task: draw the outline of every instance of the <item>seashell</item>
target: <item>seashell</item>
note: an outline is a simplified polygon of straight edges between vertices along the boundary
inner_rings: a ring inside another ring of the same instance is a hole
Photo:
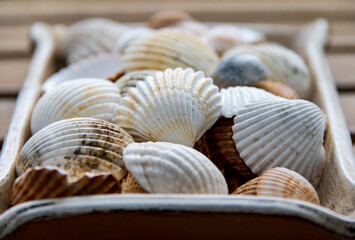
[[[58,72],[49,77],[42,85],[42,89],[46,92],[64,82],[75,79],[88,78],[99,78],[103,79],[116,73],[121,67],[121,57],[116,54],[101,54],[96,56],[92,56],[87,58],[71,64],[67,67],[62,69]]]
[[[148,28],[140,27],[141,28],[136,28],[130,29],[124,32],[118,39],[115,46],[113,51],[119,53],[119,54],[123,54],[125,50],[129,45],[131,43],[136,39],[150,34],[154,32],[153,30]]]
[[[242,85],[253,85],[261,81],[266,79],[270,76],[270,72],[263,62],[257,56],[250,54],[237,54],[229,57],[223,60],[217,67],[213,74],[214,83],[221,88],[225,88],[229,86]]]
[[[73,118],[55,122],[45,127],[31,137],[25,144],[19,153],[19,157],[16,163],[16,169],[17,175],[20,175],[29,168],[37,166],[51,166],[67,172],[70,176],[74,178],[90,171],[100,173],[109,172],[119,180],[123,178],[127,173],[122,160],[122,150],[129,144],[134,142],[131,136],[119,126],[102,120],[90,118]]]
[[[122,194],[129,193],[147,193],[139,184],[136,180],[131,173],[128,173],[126,177],[122,180]]]
[[[209,29],[206,33],[201,36],[201,40],[215,49],[219,54],[223,54],[227,50],[235,46],[243,44],[251,44],[260,43],[265,41],[265,35],[262,33],[249,28],[243,27],[238,26],[230,24],[220,24]]]
[[[157,71],[155,70],[139,70],[141,71],[136,71],[130,72],[125,74],[121,77],[115,82],[116,85],[120,91],[120,95],[123,97],[127,96],[128,89],[136,87],[136,86],[139,81],[143,81],[145,80],[147,76],[152,76],[154,77]]]
[[[262,81],[255,84],[254,87],[260,88],[277,96],[279,96],[288,99],[299,99],[298,95],[297,95],[296,91],[287,85],[283,83],[279,82],[266,81]]]
[[[228,194],[227,185],[221,173],[213,163],[202,154],[192,148],[177,144],[161,142],[148,142],[146,143],[135,143],[131,144],[124,149],[123,154],[123,159],[127,168],[133,175],[136,180],[144,189],[150,193],[190,193],[195,194],[199,193],[204,194]]]
[[[306,98],[310,97],[311,91],[311,82],[309,73],[306,65],[302,58],[293,51],[285,47],[275,44],[261,44],[257,45],[240,45],[233,48],[224,53],[223,59],[227,58],[236,54],[246,53],[253,54],[259,57],[266,66],[270,70],[271,74],[268,79],[272,81],[278,81],[286,84],[292,87],[297,93],[300,98]]]
[[[120,96],[119,91],[115,85],[115,84],[103,79],[85,78],[87,79],[78,79],[65,82],[45,93],[36,104],[32,114],[31,123],[31,130],[33,134],[49,124],[59,120],[77,117],[92,117],[101,119],[111,121],[113,116],[113,111],[119,104]]]
[[[279,98],[274,100],[264,101],[255,101],[246,105],[239,111],[237,116],[234,118],[233,137],[241,157],[252,171],[259,176],[264,173],[267,169],[274,167],[284,167],[297,172],[303,176],[315,186],[317,185],[323,173],[326,161],[325,152],[323,145],[323,139],[325,127],[325,117],[322,111],[313,103],[303,100],[288,100]]]
[[[233,194],[251,195],[264,196],[277,197],[288,198],[306,201],[317,204],[320,204],[318,194],[314,188],[306,179],[296,172],[290,170],[285,168],[277,167],[268,170],[260,176],[248,182],[237,189]]]
[[[67,62],[71,63],[76,62],[87,57],[103,53],[107,53],[111,52],[115,45],[117,40],[128,28],[126,25],[118,23],[118,22],[103,18],[89,18],[80,21],[70,26],[62,37],[58,43],[58,53],[66,58]]]
[[[155,77],[147,77],[145,81],[138,82],[137,87],[129,89],[128,96],[121,99],[120,105],[116,110],[116,116],[113,121],[122,127],[136,139],[148,141],[163,141],[177,143],[192,147],[197,140],[201,137],[203,133],[215,123],[220,115],[221,107],[221,98],[217,87],[213,85],[211,78],[206,78],[202,72],[195,72],[190,68],[184,70],[179,67],[174,70],[168,69],[163,72],[157,72]]]
[[[181,10],[175,10],[177,9],[173,10],[165,10],[159,11],[153,14],[148,20],[147,25],[148,27],[153,29],[157,29],[170,26],[173,25],[178,22],[186,20],[191,20],[192,18],[190,14],[185,11]]]
[[[56,169],[48,167],[35,167],[26,171],[25,173],[15,180],[12,192],[12,205],[18,204],[26,201],[69,196],[89,195],[94,194],[115,193],[119,193],[121,189],[120,185],[115,177],[110,174],[86,174],[75,180],[71,179],[66,173]]]
[[[171,29],[180,30],[185,32],[196,36],[200,38],[200,36],[206,33],[209,29],[210,28],[206,25],[202,23],[195,21],[187,20],[182,21],[176,22],[176,23],[166,27],[163,29]]]
[[[186,68],[191,67],[198,71],[203,71],[207,77],[218,64],[219,59],[215,51],[210,47],[202,42],[195,36],[179,30],[165,29],[167,30],[160,30],[137,39],[128,46],[125,51],[122,58],[123,68],[130,71],[147,69],[164,70],[168,68],[174,68],[179,67]]]

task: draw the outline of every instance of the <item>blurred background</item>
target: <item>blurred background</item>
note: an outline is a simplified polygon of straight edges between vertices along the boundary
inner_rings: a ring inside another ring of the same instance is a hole
[[[279,23],[293,25],[301,25],[321,16],[329,21],[330,27],[329,42],[326,51],[328,61],[336,83],[353,142],[355,137],[355,0],[325,0],[321,1],[291,0],[239,0],[235,1],[229,0],[152,0],[148,1],[144,0],[77,0],[73,1],[53,0],[0,0],[0,145],[2,143],[7,131],[18,92],[22,85],[31,56],[31,43],[28,35],[31,24],[36,21],[42,21],[51,24],[63,23],[70,24],[85,17],[105,17],[124,22],[133,22],[146,21],[151,14],[164,9],[178,9],[187,10],[196,20],[204,21],[254,23]]]

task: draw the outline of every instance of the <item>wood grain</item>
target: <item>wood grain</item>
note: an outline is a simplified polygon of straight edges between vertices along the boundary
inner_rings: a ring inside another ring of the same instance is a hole
[[[0,26],[0,57],[11,57],[9,58],[18,57],[22,57],[26,56],[29,57],[30,55],[30,48],[29,35],[28,37],[30,27],[26,25],[20,25],[18,26]]]
[[[332,73],[337,85],[339,90],[344,90],[348,91],[351,90],[355,90],[355,52],[352,52],[348,53],[343,53],[329,54],[327,55],[327,59],[331,69]]]
[[[26,74],[27,68],[29,64],[30,60],[29,58],[0,58],[0,96],[16,96],[18,92],[21,87]]]

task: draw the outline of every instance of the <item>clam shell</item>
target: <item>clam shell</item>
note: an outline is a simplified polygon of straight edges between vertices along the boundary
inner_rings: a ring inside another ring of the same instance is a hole
[[[42,85],[42,89],[46,92],[54,88],[63,82],[75,79],[88,78],[99,78],[104,79],[109,76],[114,75],[117,71],[121,69],[121,57],[116,54],[101,54],[96,56],[92,56],[72,64],[67,67],[62,69],[58,72],[49,77]]]
[[[134,143],[129,145],[123,152],[123,159],[127,168],[133,175],[139,184],[147,191],[151,193],[177,193],[228,194],[227,184],[221,173],[213,163],[202,154],[191,148],[178,144],[159,142],[149,142],[147,143]]]
[[[128,46],[125,51],[122,58],[123,64],[123,68],[130,71],[137,70],[151,69],[160,70],[164,70],[168,68],[174,68],[179,67],[186,68],[191,67],[198,71],[203,71],[208,77],[217,65],[219,60],[217,55],[213,49],[207,45],[203,43],[196,37],[183,31],[168,29],[166,30],[160,30],[137,39]]]
[[[293,51],[285,47],[275,44],[262,44],[258,45],[241,45],[233,48],[224,53],[224,58],[232,56],[236,54],[246,53],[253,54],[259,57],[267,67],[270,70],[271,74],[268,80],[275,81],[279,81],[284,83],[292,87],[296,91],[300,98],[309,98],[311,93],[311,84],[310,75],[306,65],[302,58]]]
[[[154,13],[148,20],[147,25],[148,27],[153,29],[157,29],[173,25],[178,22],[192,19],[191,15],[187,12],[182,10],[164,10]]]
[[[109,121],[112,121],[113,111],[119,104],[120,96],[118,88],[112,83],[103,79],[94,79],[88,78],[86,79],[79,79],[65,82],[45,93],[38,101],[33,111],[31,121],[31,130],[33,134],[49,124],[59,120],[77,117],[91,117],[98,118]]]
[[[274,100],[253,102],[245,106],[239,111],[237,116],[234,118],[233,137],[241,157],[249,168],[256,174],[260,176],[268,169],[274,167],[285,167],[291,170],[296,171],[316,186],[324,170],[326,159],[323,144],[323,139],[325,127],[325,117],[322,111],[313,103],[303,100],[282,100],[281,98]]]
[[[125,49],[129,46],[130,43],[139,38],[150,34],[154,32],[153,30],[148,28],[140,27],[141,28],[136,28],[130,29],[124,32],[118,39],[114,48],[114,52],[116,52],[120,54],[124,53]]]
[[[215,123],[220,115],[221,107],[221,98],[217,87],[213,85],[211,78],[205,78],[203,72],[194,72],[191,68],[185,69],[178,68],[174,70],[168,69],[163,72],[157,72],[155,77],[147,77],[144,82],[139,82],[136,88],[131,88],[128,92],[128,96],[121,99],[120,105],[116,110],[116,116],[113,121],[122,127],[135,138],[148,141],[163,141],[177,143],[192,147],[197,140],[201,137],[203,133]]]
[[[110,174],[86,174],[75,180],[70,180],[66,173],[50,167],[36,167],[26,171],[25,173],[15,180],[12,192],[12,205],[18,204],[26,201],[33,200],[71,196],[110,193],[118,193],[121,189],[119,182]]]
[[[107,53],[112,51],[115,45],[117,40],[128,28],[127,26],[111,20],[102,18],[89,18],[78,22],[70,26],[60,40],[58,44],[58,50],[59,54],[65,57],[69,63],[73,63],[85,58],[103,53]]]
[[[126,177],[122,180],[122,194],[129,193],[147,193],[139,184],[136,180],[131,173],[128,173]]]
[[[290,170],[285,168],[278,167],[267,170],[263,175],[248,182],[237,189],[233,194],[253,195],[262,196],[267,196],[287,198],[296,199],[311,202],[316,204],[320,204],[318,194],[314,188],[306,179],[296,172]]]
[[[283,83],[279,82],[266,81],[262,81],[260,82],[255,84],[254,87],[260,88],[273,94],[287,99],[299,99],[299,98],[296,91],[287,85]]]
[[[128,89],[135,87],[139,81],[143,81],[145,80],[147,76],[155,76],[155,75],[157,71],[155,70],[139,70],[141,71],[136,71],[130,72],[125,74],[116,81],[115,82],[116,86],[119,88],[120,92],[120,94],[122,97],[127,96]]]

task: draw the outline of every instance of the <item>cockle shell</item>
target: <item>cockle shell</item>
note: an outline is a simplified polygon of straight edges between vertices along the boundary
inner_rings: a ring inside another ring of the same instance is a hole
[[[80,21],[70,26],[60,40],[58,44],[58,50],[59,54],[65,57],[69,63],[76,62],[87,57],[104,53],[112,52],[117,40],[121,35],[124,32],[129,29],[126,25],[119,23],[109,19],[101,18],[88,18]]]
[[[67,67],[62,69],[58,72],[49,77],[42,85],[42,89],[46,92],[64,82],[69,81],[74,79],[89,78],[99,78],[104,79],[109,76],[114,75],[117,71],[121,69],[121,57],[116,54],[102,54],[90,57],[71,64]]]
[[[33,134],[49,124],[59,120],[77,117],[92,117],[110,121],[112,120],[114,109],[119,105],[120,97],[119,90],[114,83],[103,79],[95,79],[87,78],[85,79],[78,79],[71,81],[67,81],[47,92],[39,99],[33,111],[31,121],[31,130]]]
[[[311,91],[311,84],[310,75],[306,65],[302,58],[296,53],[290,49],[277,44],[269,44],[249,45],[240,45],[233,48],[224,53],[223,59],[227,58],[236,54],[246,53],[253,54],[259,57],[266,66],[270,70],[271,74],[268,80],[275,81],[279,81],[284,83],[290,86],[295,89],[300,98],[306,98],[310,97]]]
[[[326,163],[325,152],[323,145],[323,139],[325,127],[325,117],[322,111],[313,103],[303,100],[288,100],[279,98],[274,100],[264,101],[255,101],[246,105],[239,111],[237,116],[234,118],[233,137],[241,157],[249,168],[256,174],[260,176],[268,169],[274,167],[285,167],[291,170],[296,171],[316,186],[322,175]]]
[[[146,193],[148,192],[144,190],[136,180],[131,173],[128,173],[126,177],[122,180],[122,189],[121,193],[123,194],[134,193]]]
[[[203,43],[196,37],[183,31],[168,29],[166,30],[160,30],[148,35],[140,37],[131,43],[126,49],[122,57],[123,68],[130,71],[137,70],[151,69],[160,70],[164,70],[168,68],[174,68],[179,67],[186,68],[191,67],[198,71],[203,71],[207,77],[209,76],[218,64],[219,59],[214,49]]]
[[[220,115],[221,107],[221,98],[217,87],[213,83],[211,78],[206,78],[202,72],[195,72],[190,68],[184,70],[179,67],[174,70],[168,69],[163,72],[158,71],[154,77],[147,77],[145,81],[138,82],[137,87],[129,90],[127,96],[121,99],[120,105],[116,110],[116,116],[113,121],[124,128],[130,134],[137,139],[148,141],[163,141],[177,143],[192,147],[197,140],[201,137],[203,133],[215,123]]]
[[[94,172],[102,173],[109,172],[119,180],[125,176],[126,172],[122,158],[122,150],[129,144],[134,142],[131,136],[125,131],[117,125],[102,120],[90,118],[73,118],[55,122],[45,127],[31,137],[25,144],[21,150],[16,165],[16,169],[17,175],[21,175],[27,169],[36,166],[52,166],[67,172],[72,178],[77,177],[84,173],[91,171],[92,168]]]
[[[299,98],[296,91],[287,85],[283,83],[279,82],[267,81],[262,81],[252,85],[255,87],[262,89],[275,95],[281,97],[288,99],[299,99]]]
[[[320,204],[318,194],[314,188],[306,179],[296,172],[290,170],[285,168],[277,167],[268,170],[260,176],[248,182],[237,189],[233,194],[237,194],[250,195],[278,197],[296,199],[311,202],[316,204]]]
[[[124,53],[125,50],[129,45],[132,42],[136,39],[146,35],[148,35],[154,32],[154,30],[148,28],[140,27],[138,28],[133,28],[126,31],[119,37],[117,41],[113,51],[118,53],[120,54]]]
[[[192,18],[190,14],[188,12],[181,10],[173,9],[175,10],[165,10],[159,11],[153,14],[148,20],[147,25],[148,27],[153,29],[157,29],[170,26],[176,24],[174,23],[180,22],[186,20],[191,20]]]
[[[209,29],[210,28],[206,25],[202,23],[196,21],[188,20],[183,20],[185,21],[180,21],[170,25],[162,29],[171,29],[180,30],[193,35],[200,38],[200,36],[206,33]]]
[[[135,143],[131,144],[124,149],[123,154],[123,159],[127,168],[133,175],[136,180],[144,189],[150,193],[175,193],[228,194],[227,184],[221,173],[213,163],[202,154],[192,148],[177,144],[161,142],[148,142],[146,143]]]
[[[69,196],[90,195],[94,194],[115,193],[119,193],[121,189],[120,185],[115,177],[110,174],[85,174],[79,178],[74,180],[69,177],[66,173],[57,169],[49,167],[34,167],[36,168],[29,169],[17,179],[15,181],[12,192],[12,205],[18,204],[26,201]]]
[[[117,86],[120,91],[120,95],[123,97],[127,96],[128,89],[135,87],[139,81],[145,81],[146,77],[149,76],[155,76],[155,75],[157,71],[155,70],[141,70],[139,71],[133,71],[125,74],[121,77],[115,81],[116,86]]]

